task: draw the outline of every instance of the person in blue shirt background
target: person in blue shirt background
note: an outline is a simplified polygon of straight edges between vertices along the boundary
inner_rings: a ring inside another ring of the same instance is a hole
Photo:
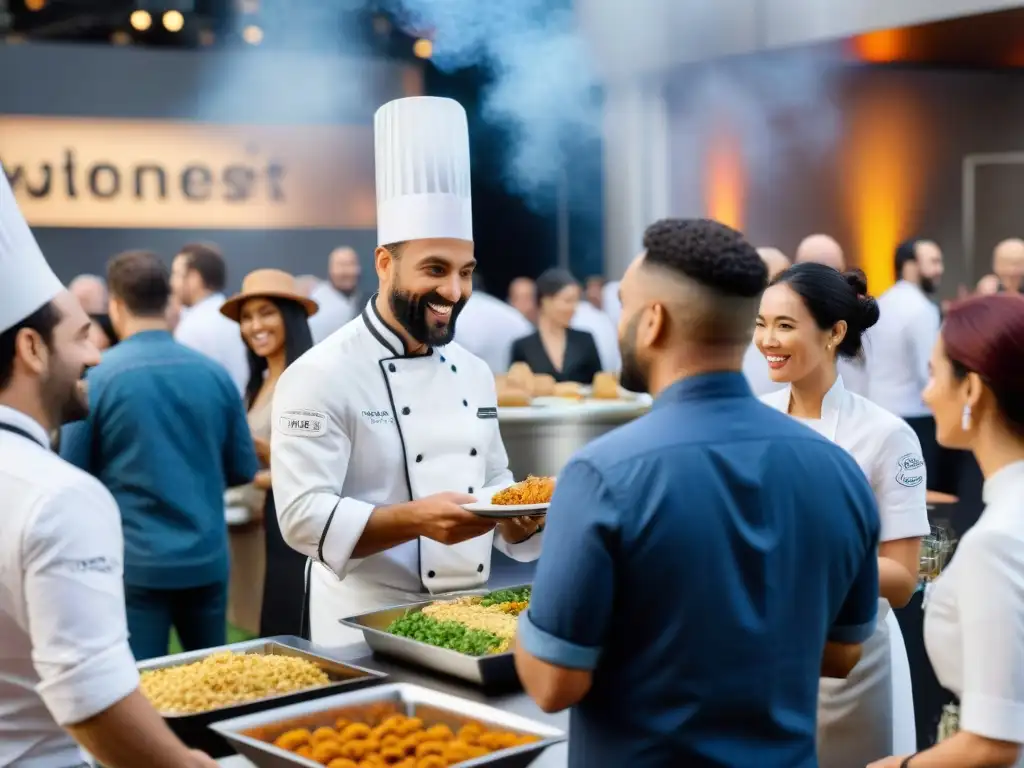
[[[643,251],[621,282],[620,344],[623,355],[622,386],[656,396],[651,413],[590,443],[573,457],[558,478],[529,608],[520,618],[515,657],[524,688],[545,712],[572,707],[569,750],[571,766],[811,768],[816,765],[815,730],[819,675],[845,677],[859,659],[860,645],[874,630],[877,608],[879,515],[871,488],[852,456],[808,428],[757,401],[740,371],[768,273],[757,253],[737,231],[710,220],[664,220],[646,230]]]
[[[124,580],[131,649],[138,660],[167,654],[171,626],[176,629],[185,651],[223,645],[226,641],[226,622],[229,555],[223,497],[226,487],[250,483],[260,468],[241,399],[228,372],[214,361],[173,341],[165,317],[171,290],[167,270],[155,254],[136,250],[116,256],[108,266],[111,320],[120,340],[87,375],[90,411],[87,419],[66,426],[61,436],[61,457],[96,476],[110,491],[120,507],[125,539]]]

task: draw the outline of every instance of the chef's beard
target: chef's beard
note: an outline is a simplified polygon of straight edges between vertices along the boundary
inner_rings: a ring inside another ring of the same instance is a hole
[[[396,287],[389,295],[389,306],[396,319],[415,341],[432,347],[446,345],[454,339],[456,320],[466,302],[465,297],[454,303],[441,297],[436,290],[417,296]],[[428,304],[453,307],[446,323],[431,323],[427,318]]]
[[[636,348],[636,340],[641,313],[639,311],[629,322],[624,334],[619,340],[621,359],[620,385],[628,391],[638,393],[649,393],[649,369],[639,359]]]
[[[934,295],[938,287],[936,279],[922,276],[919,281],[920,287],[923,292],[928,295]]]
[[[84,378],[85,368],[76,372],[67,370],[66,365],[58,358],[51,357],[51,373],[41,382],[41,398],[46,412],[51,420],[51,425],[55,427],[85,419],[89,413],[88,393]]]

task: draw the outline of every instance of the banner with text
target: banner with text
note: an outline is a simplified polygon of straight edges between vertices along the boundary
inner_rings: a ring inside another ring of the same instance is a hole
[[[374,161],[372,126],[265,126],[223,125],[170,121],[19,116],[0,116],[0,160],[24,215],[32,226],[82,228],[255,229],[326,228],[335,229],[371,229],[375,227]]]

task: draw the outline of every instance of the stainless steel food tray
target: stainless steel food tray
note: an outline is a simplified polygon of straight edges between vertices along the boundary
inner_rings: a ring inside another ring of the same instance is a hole
[[[565,733],[559,729],[486,705],[410,684],[398,683],[377,686],[371,689],[349,692],[215,723],[211,728],[259,768],[289,768],[296,766],[314,768],[320,764],[272,745],[275,739],[288,730],[332,725],[338,717],[366,722],[394,713],[422,718],[427,726],[445,724],[455,730],[472,721],[487,727],[537,736],[539,741],[460,763],[460,768],[472,768],[478,766],[500,766],[511,768],[529,765],[545,748],[565,740]]]
[[[489,688],[507,686],[517,681],[515,663],[511,653],[496,653],[485,656],[472,656],[396,635],[387,634],[388,624],[408,613],[418,613],[429,605],[472,595],[486,595],[497,590],[483,589],[445,597],[439,596],[417,603],[409,603],[340,620],[346,627],[361,630],[366,643],[373,652],[399,659],[413,665],[438,672]],[[518,584],[504,589],[522,589],[530,584]]]
[[[221,707],[194,714],[161,713],[170,727],[189,747],[200,749],[214,757],[221,757],[232,754],[233,750],[222,738],[208,728],[215,721],[260,711],[272,707],[329,696],[343,690],[365,687],[383,682],[387,676],[383,673],[343,663],[331,658],[325,651],[298,637],[277,636],[151,659],[136,664],[140,672],[162,669],[194,663],[214,654],[229,651],[240,653],[294,656],[305,659],[315,664],[326,672],[331,681],[326,685]]]

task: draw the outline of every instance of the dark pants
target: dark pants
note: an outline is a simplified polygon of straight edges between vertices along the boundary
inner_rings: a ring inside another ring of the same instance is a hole
[[[137,661],[167,655],[172,627],[176,630],[184,650],[189,651],[219,646],[226,644],[227,601],[228,587],[227,580],[194,588],[172,589],[154,589],[125,585],[125,594],[130,647]]]
[[[289,546],[284,540],[279,526],[273,494],[268,492],[264,512],[266,567],[260,624],[260,637],[269,637],[281,635],[304,637],[303,616],[305,605],[304,595],[306,590],[305,575],[307,558]]]

